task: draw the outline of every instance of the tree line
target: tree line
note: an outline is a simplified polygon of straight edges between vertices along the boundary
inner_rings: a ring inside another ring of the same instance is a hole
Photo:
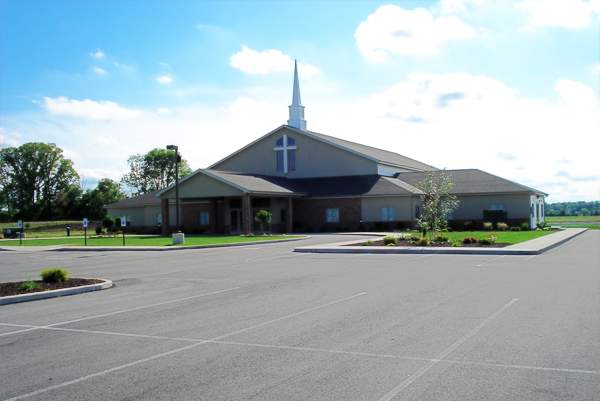
[[[590,202],[582,201],[576,202],[561,202],[549,204],[546,204],[545,208],[547,216],[581,216],[600,215],[600,201],[592,201]]]
[[[179,162],[179,176],[184,177],[192,172],[189,164],[178,156],[176,161],[175,151],[156,148],[143,155],[139,154],[130,156],[127,161],[130,171],[122,176],[119,182],[106,178],[101,178],[95,188],[85,190],[80,175],[76,172],[70,159],[64,157],[63,150],[52,143],[30,142],[17,147],[0,148],[0,222],[9,222],[17,220],[33,221],[74,220],[85,218],[92,220],[102,220],[106,215],[105,205],[123,200],[128,197],[125,187],[132,196],[140,195],[172,185],[175,181],[175,164]]]

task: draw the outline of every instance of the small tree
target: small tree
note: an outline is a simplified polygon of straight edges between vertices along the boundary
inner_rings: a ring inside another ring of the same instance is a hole
[[[264,228],[267,224],[270,224],[272,216],[270,212],[264,210],[260,210],[256,216],[259,222],[260,222],[261,230],[263,234],[265,233]]]
[[[454,185],[450,178],[450,174],[446,174],[445,169],[441,171],[428,170],[426,178],[415,186],[422,191],[421,197],[423,212],[417,222],[420,229],[426,234],[427,230],[434,232],[447,226],[446,216],[458,207],[459,202],[455,196],[448,193]]]
[[[108,215],[102,219],[102,226],[104,226],[107,230],[115,224],[115,219],[112,217]]]

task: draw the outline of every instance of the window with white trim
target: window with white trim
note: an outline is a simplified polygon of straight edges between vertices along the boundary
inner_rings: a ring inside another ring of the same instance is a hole
[[[331,209],[326,209],[326,221],[329,222],[339,222],[339,209],[337,208],[329,208]]]
[[[394,221],[395,217],[394,215],[395,210],[394,207],[382,207],[382,212],[381,216],[382,216],[381,220],[384,221]]]
[[[199,224],[202,225],[209,225],[209,212],[200,212],[199,215]]]

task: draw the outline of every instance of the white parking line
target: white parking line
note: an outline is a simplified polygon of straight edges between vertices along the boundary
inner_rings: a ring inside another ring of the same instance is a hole
[[[233,288],[192,296],[163,302],[147,305],[137,307],[118,311],[111,312],[103,314],[92,316],[56,323],[43,326],[38,326],[31,328],[26,329],[7,333],[0,334],[0,337],[24,332],[57,326],[77,322],[119,314],[153,307],[158,306],[164,305],[176,302],[184,301],[192,299],[226,292],[236,290],[242,288],[240,287]]]
[[[519,299],[513,299],[486,319],[475,328],[451,345],[441,353],[412,375],[379,399],[379,401],[389,401],[424,374],[444,358],[474,335],[517,301]]]
[[[395,263],[390,264],[392,265],[396,265],[412,261],[420,259],[430,257],[435,255],[423,255],[425,256],[421,256],[405,260],[400,261]]]
[[[64,387],[107,374],[114,372],[146,362],[150,361],[187,350],[207,343],[216,341],[238,334],[261,327],[297,316],[317,310],[359,297],[367,293],[360,293],[355,295],[315,307],[278,318],[219,336],[215,337],[210,340],[203,341],[145,358],[126,364],[115,367],[59,384],[15,397],[9,399],[4,401],[14,401],[26,398],[45,393],[52,390]],[[45,328],[51,326],[40,326],[40,328]]]

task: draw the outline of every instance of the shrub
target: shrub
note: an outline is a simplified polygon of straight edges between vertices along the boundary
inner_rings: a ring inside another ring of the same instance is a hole
[[[420,246],[429,246],[430,244],[430,242],[428,238],[426,237],[421,237],[417,243]]]
[[[21,291],[30,291],[35,290],[39,288],[39,286],[37,283],[30,281],[25,281],[18,286],[17,289]]]
[[[493,223],[489,222],[484,222],[484,230],[487,231],[491,231],[493,228]]]
[[[526,231],[529,230],[529,224],[526,222],[522,222],[524,223],[521,223],[520,227],[522,231]]]
[[[401,241],[405,241],[407,240],[407,236],[405,235],[400,235],[400,237],[398,237],[398,240]]]
[[[492,243],[493,242],[489,239],[483,238],[485,239],[478,239],[477,242],[478,245],[491,245]]]
[[[458,240],[456,242],[455,240],[452,244],[452,247],[460,247],[462,246],[462,242]]]
[[[42,281],[47,282],[60,282],[67,281],[68,279],[69,272],[60,268],[56,268],[52,269],[46,269],[42,271],[40,275],[42,279]]]
[[[544,221],[540,222],[537,222],[537,228],[542,230],[548,227],[548,224]]]
[[[422,238],[418,236],[411,236],[410,239],[410,241],[414,241],[415,243],[419,241]]]
[[[393,247],[396,245],[394,243],[390,243],[386,245],[389,247]]]
[[[24,226],[25,229],[29,229],[31,227],[30,223],[25,223]]]
[[[97,227],[96,225],[95,232],[98,236],[99,235],[102,233],[102,226],[98,225]]]
[[[389,244],[395,245],[397,242],[397,238],[395,237],[384,237],[383,239],[383,243],[386,245],[391,245]]]
[[[464,237],[462,241],[463,244],[469,244],[476,243],[477,241],[477,239],[473,237]]]
[[[503,231],[507,231],[508,229],[508,225],[505,223],[498,223],[497,226],[498,230]]]
[[[521,228],[519,227],[510,227],[510,231],[514,232],[521,231]]]
[[[445,242],[449,242],[449,237],[443,235],[438,233],[435,233],[435,236],[434,241],[440,243]]]
[[[475,227],[475,223],[472,221],[464,221],[463,226],[465,231],[470,231],[474,229]]]
[[[106,228],[108,228],[112,227],[115,223],[115,219],[113,217],[106,215],[102,220],[102,226]]]
[[[493,243],[496,243],[497,237],[493,235],[490,235],[486,238],[489,240]]]
[[[368,240],[361,245],[366,246],[370,246],[374,244],[375,243],[371,240]]]

